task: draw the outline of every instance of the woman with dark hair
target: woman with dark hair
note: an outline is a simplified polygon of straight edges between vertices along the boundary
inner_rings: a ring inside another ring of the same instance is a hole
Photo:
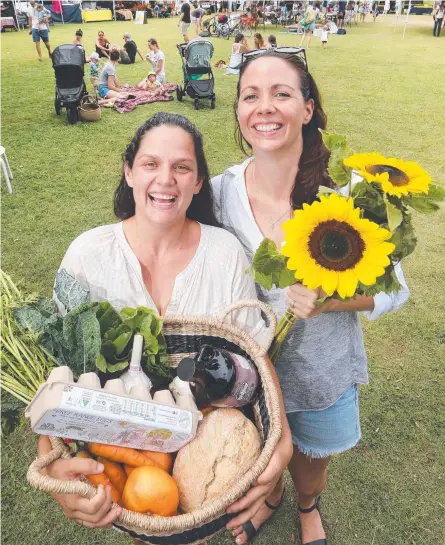
[[[72,42],[73,45],[77,45],[83,48],[82,40],[83,38],[83,31],[80,29],[78,29],[75,34],[75,36]]]
[[[319,129],[326,129],[326,118],[316,84],[308,70],[304,51],[298,48],[283,47],[264,51],[253,51],[245,55],[241,66],[235,105],[236,138],[242,150],[249,149],[252,155],[244,163],[227,169],[224,174],[212,180],[217,217],[221,225],[238,237],[250,261],[265,237],[272,239],[280,249],[284,236],[281,223],[293,216],[293,211],[315,201],[320,186],[336,189],[327,172],[329,152],[323,143]],[[287,416],[293,439],[293,457],[288,467],[297,493],[303,545],[322,545],[327,543],[318,508],[318,497],[325,487],[327,466],[333,454],[343,452],[355,446],[360,438],[357,385],[368,382],[367,365],[358,311],[364,311],[370,320],[402,306],[409,293],[398,265],[398,279],[404,288],[396,294],[378,294],[374,297],[358,297],[348,302],[332,300],[316,307],[314,303],[325,295],[319,290],[310,290],[298,283],[286,290],[274,288],[268,292],[257,286],[260,299],[271,305],[280,318],[289,306],[299,318],[282,347],[280,358],[276,366],[283,394]],[[227,524],[233,531],[237,545],[243,544],[252,539],[263,522],[270,517],[281,501],[284,488],[282,477],[268,483],[268,491],[253,488],[247,497],[233,505],[234,512],[246,509]],[[258,499],[265,494],[268,502],[258,503]]]
[[[266,45],[266,48],[269,49],[276,48],[278,47],[277,40],[275,35],[269,35],[268,37],[268,41]]]
[[[110,58],[111,42],[105,36],[104,32],[101,30],[99,30],[95,45],[96,47],[96,51],[99,55],[100,58]]]
[[[156,80],[161,84],[165,83],[165,56],[163,52],[162,52],[156,39],[150,38],[148,41],[149,52],[146,57],[149,62],[151,62],[153,71],[156,75]]]
[[[253,279],[245,273],[248,263],[241,245],[233,235],[216,227],[208,167],[204,153],[201,133],[182,115],[157,113],[139,128],[124,152],[122,176],[114,197],[114,212],[121,222],[95,228],[80,235],[69,247],[60,268],[73,278],[74,290],[87,293],[92,301],[108,301],[116,308],[145,306],[162,315],[184,315],[218,317],[222,311],[238,301],[257,298]],[[101,490],[90,500],[69,494],[56,496],[67,517],[89,527],[105,527],[119,516],[122,508],[112,505],[109,491]],[[271,461],[262,478],[268,479],[268,473],[282,472],[290,460],[292,449],[289,427],[285,425]],[[73,459],[56,462],[47,473],[63,478],[82,473],[87,474],[100,472],[94,461]],[[264,325],[257,309],[243,309],[230,315],[227,320],[247,330],[260,341],[264,333]],[[39,441],[39,454],[50,450],[47,438],[42,436]],[[280,395],[281,418],[285,418],[284,406]],[[278,388],[278,379],[270,363],[273,379]],[[60,310],[65,310],[54,293]]]
[[[227,75],[238,75],[241,64],[242,55],[250,50],[246,39],[242,33],[237,33],[235,36],[234,42],[232,46],[232,52],[227,71],[224,73]]]

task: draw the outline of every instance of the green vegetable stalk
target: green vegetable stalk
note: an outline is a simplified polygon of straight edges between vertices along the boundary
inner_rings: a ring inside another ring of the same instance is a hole
[[[37,301],[34,297],[25,297],[14,284],[8,275],[0,271],[2,294],[0,299],[1,319],[1,335],[2,339],[1,354],[1,364],[0,387],[22,402],[27,403],[33,398],[39,386],[45,382],[51,370],[56,364],[54,359],[41,345],[38,335],[23,329],[17,322],[14,316],[14,310],[19,306]]]

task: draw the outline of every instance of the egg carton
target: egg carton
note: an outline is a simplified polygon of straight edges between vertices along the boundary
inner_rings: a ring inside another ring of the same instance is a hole
[[[25,416],[30,419],[34,433],[89,442],[101,443],[162,452],[176,452],[195,437],[198,423],[202,418],[202,413],[197,409],[192,396],[184,394],[184,385],[178,385],[178,377],[169,387],[175,394],[176,400],[168,389],[156,392],[152,398],[146,385],[140,384],[132,387],[128,393],[121,379],[109,380],[102,389],[99,378],[95,373],[82,374],[76,382],[69,367],[58,367],[53,369],[45,384],[41,386],[25,411]]]

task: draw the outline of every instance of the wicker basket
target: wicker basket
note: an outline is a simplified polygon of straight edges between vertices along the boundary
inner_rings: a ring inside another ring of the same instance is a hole
[[[256,366],[259,373],[261,384],[257,398],[253,405],[255,422],[263,441],[261,453],[255,463],[238,481],[236,486],[205,506],[189,513],[170,517],[161,517],[141,514],[124,509],[121,515],[114,524],[115,527],[146,543],[154,545],[193,545],[203,542],[222,530],[233,515],[229,515],[225,513],[227,507],[246,493],[254,482],[265,469],[281,434],[281,421],[278,395],[265,358],[275,331],[276,319],[271,309],[266,305],[257,301],[248,301],[234,304],[220,319],[178,316],[165,318],[163,327],[170,361],[175,366],[185,356],[195,356],[202,343],[209,343],[249,358]],[[27,478],[32,487],[40,490],[62,494],[75,493],[91,499],[96,493],[96,489],[88,483],[79,481],[61,481],[42,474],[39,471],[60,458],[66,458],[70,456],[62,440],[50,437],[53,451],[36,459],[29,468]],[[246,307],[255,307],[260,309],[268,320],[268,337],[263,346],[259,346],[246,332],[222,321],[228,314]]]
[[[81,101],[78,107],[79,114],[80,118],[84,121],[96,121],[101,119],[101,115],[102,111],[101,108],[95,99],[91,96],[87,94]]]

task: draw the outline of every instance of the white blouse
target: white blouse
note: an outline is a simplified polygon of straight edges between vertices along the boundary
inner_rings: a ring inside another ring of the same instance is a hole
[[[257,299],[253,278],[246,272],[249,264],[240,243],[233,235],[221,229],[201,224],[201,238],[195,254],[188,266],[176,277],[170,301],[165,315],[178,315],[218,317],[236,301]],[[123,229],[123,222],[94,228],[82,234],[71,243],[61,264],[59,272],[64,270],[88,291],[90,300],[99,302],[107,300],[118,311],[125,307],[143,306],[158,311],[144,283],[139,262],[127,241]],[[264,333],[264,324],[258,310],[249,308],[237,311],[229,315],[226,321],[246,330],[260,343]],[[64,309],[55,292],[54,297],[62,313]]]

